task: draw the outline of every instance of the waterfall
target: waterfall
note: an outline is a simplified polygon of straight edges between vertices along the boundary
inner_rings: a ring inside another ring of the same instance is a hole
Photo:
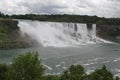
[[[21,35],[23,36],[27,35],[31,37],[32,40],[36,40],[39,44],[44,46],[45,47],[51,46],[54,47],[67,47],[78,46],[87,44],[100,43],[105,41],[101,39],[96,36],[96,26],[97,25],[93,24],[92,29],[87,29],[87,28],[86,24],[74,23],[67,23],[51,22],[45,22],[35,21],[19,20],[19,22],[18,26],[19,26],[21,31]]]

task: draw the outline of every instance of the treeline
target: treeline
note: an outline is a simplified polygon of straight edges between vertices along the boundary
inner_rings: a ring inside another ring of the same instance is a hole
[[[5,64],[0,64],[0,80],[120,80],[119,77],[114,77],[114,76],[110,71],[106,69],[106,66],[104,66],[100,69],[96,69],[95,71],[90,74],[86,74],[84,68],[80,65],[73,65],[69,67],[71,68],[69,68],[59,75],[45,75],[44,70],[45,72],[45,69],[43,65],[41,65],[41,61],[38,56],[39,56],[37,52],[35,53],[28,52],[28,53],[20,55],[16,58],[15,57],[12,63],[7,65]]]
[[[0,12],[0,18],[9,18],[11,16],[7,15],[3,14],[5,13]]]
[[[116,25],[120,25],[120,18],[104,18],[103,16],[103,18],[95,16],[90,16],[84,15],[80,16],[82,15],[66,15],[68,14],[60,15],[55,14],[57,15],[39,15],[31,14],[27,14],[25,15],[14,15],[10,16],[11,18],[20,19],[26,19],[35,20],[46,21],[61,22],[68,22],[83,23],[90,23],[103,24]]]
[[[74,15],[62,14],[58,14],[44,15],[32,14],[18,15],[10,15],[12,16],[8,15],[4,15],[3,13],[0,13],[0,17],[6,18],[17,19],[25,19],[34,20],[47,21],[62,22],[69,22],[84,23],[90,23],[103,24],[116,25],[120,25],[120,18],[107,18],[94,16],[80,15]]]

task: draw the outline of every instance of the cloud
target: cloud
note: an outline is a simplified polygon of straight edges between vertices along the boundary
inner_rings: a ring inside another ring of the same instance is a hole
[[[87,15],[96,15],[102,17],[120,17],[120,0],[0,0],[0,11],[1,11],[7,14],[27,14],[31,13],[40,14],[70,14]]]
[[[8,1],[10,0],[0,0],[0,11],[4,12],[6,14],[22,14],[27,13],[27,7],[21,5],[20,7],[18,4],[19,3],[23,0],[19,1],[21,0],[16,1],[18,0],[15,1],[15,0]]]

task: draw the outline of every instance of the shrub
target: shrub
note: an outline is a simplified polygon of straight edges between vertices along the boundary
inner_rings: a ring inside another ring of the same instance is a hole
[[[0,64],[0,80],[5,80],[6,78],[6,72],[8,68],[9,67],[5,64]]]
[[[73,65],[66,71],[65,71],[61,77],[61,80],[84,80],[86,76],[84,69],[81,65],[75,65],[77,66]]]
[[[44,78],[44,80],[60,80],[60,79],[59,75],[46,75]]]
[[[115,80],[113,78],[113,74],[105,68],[107,67],[105,66],[104,66],[100,69],[95,70],[95,72],[91,73],[89,77],[89,80]]]
[[[7,73],[8,80],[40,80],[41,79],[44,72],[44,69],[42,65],[41,64],[41,60],[39,60],[38,55],[38,53],[31,53],[29,52],[23,55],[20,55],[16,58],[14,60],[12,64],[11,64]]]

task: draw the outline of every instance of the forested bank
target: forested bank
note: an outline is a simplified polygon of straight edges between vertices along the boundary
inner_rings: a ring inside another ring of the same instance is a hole
[[[77,15],[63,14],[40,14],[42,15],[38,14],[31,14],[17,15],[5,15],[5,14],[0,12],[0,17],[4,18],[17,19],[26,19],[33,20],[46,21],[61,22],[67,22],[82,23],[90,23],[101,24],[116,25],[120,25],[120,18],[108,18],[95,16],[81,15]]]
[[[80,15],[66,15],[68,14],[60,15],[59,14],[53,15],[39,15],[31,14],[28,14],[24,15],[13,15],[9,16],[10,18],[21,19],[26,19],[35,20],[46,21],[61,22],[67,22],[82,23],[90,23],[101,24],[116,25],[120,25],[120,18],[107,18],[94,16]]]

